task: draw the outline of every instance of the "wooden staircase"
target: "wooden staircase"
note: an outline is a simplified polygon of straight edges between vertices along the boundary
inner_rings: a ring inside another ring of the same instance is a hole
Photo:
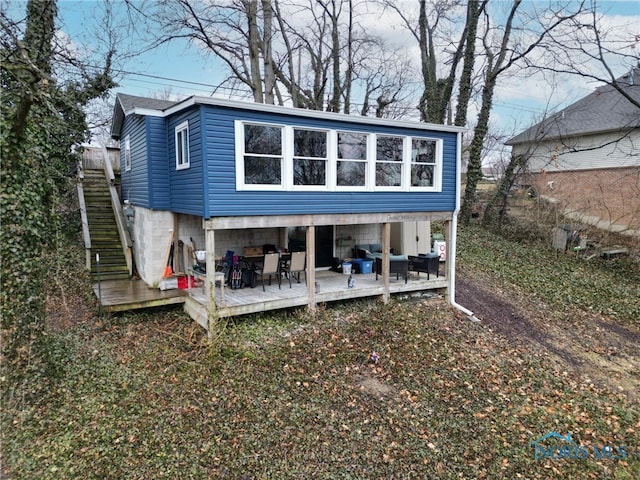
[[[83,187],[91,245],[91,273],[94,280],[98,279],[96,259],[96,254],[99,254],[100,262],[100,281],[129,279],[129,271],[119,235],[108,186],[104,170],[89,170],[84,171]]]

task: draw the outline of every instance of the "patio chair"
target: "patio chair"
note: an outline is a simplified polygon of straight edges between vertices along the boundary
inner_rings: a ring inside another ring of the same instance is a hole
[[[300,273],[305,271],[305,284],[306,282],[306,252],[291,252],[291,258],[287,265],[283,271],[287,274],[288,278],[289,278],[290,288],[292,288],[291,281],[291,277],[294,276],[299,284],[300,282]],[[297,273],[297,276],[294,275]]]
[[[271,276],[273,275],[277,276],[279,288],[281,288],[281,280],[279,272],[279,253],[271,253],[269,254],[265,254],[263,262],[261,266],[257,266],[256,270],[256,274],[260,275],[263,287],[263,291],[265,291],[264,278],[267,274],[269,278],[269,285],[271,285]]]

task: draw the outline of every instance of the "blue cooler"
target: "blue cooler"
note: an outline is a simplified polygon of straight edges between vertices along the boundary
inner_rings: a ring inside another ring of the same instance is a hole
[[[351,262],[355,265],[354,266],[355,273],[359,273],[363,274],[372,273],[373,264],[373,260],[367,259],[355,259]]]

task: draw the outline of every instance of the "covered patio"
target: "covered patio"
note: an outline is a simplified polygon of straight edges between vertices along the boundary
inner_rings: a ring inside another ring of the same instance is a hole
[[[452,229],[451,214],[447,212],[409,212],[402,214],[395,214],[290,216],[254,218],[242,217],[209,219],[205,223],[207,265],[215,265],[216,232],[233,228],[248,228],[285,227],[302,225],[306,227],[306,271],[301,276],[301,283],[293,280],[290,288],[288,278],[283,278],[280,289],[276,280],[263,289],[261,283],[255,288],[230,289],[228,285],[221,288],[219,278],[207,274],[202,286],[191,288],[185,302],[185,309],[189,315],[208,331],[210,324],[220,318],[294,307],[306,306],[312,311],[319,304],[356,298],[379,297],[384,302],[389,301],[391,295],[396,294],[442,289],[444,294],[448,295],[452,273],[450,262],[440,262],[439,275],[422,273],[409,269],[406,281],[403,275],[397,276],[391,268],[391,274],[385,274],[386,268],[382,266],[382,273],[362,273],[353,275],[354,285],[349,289],[348,282],[349,276],[339,272],[316,267],[315,249],[316,237],[316,226],[322,225],[353,224],[374,222],[380,225],[383,256],[381,265],[390,265],[390,235],[392,223],[416,221],[443,221],[445,225],[445,237],[451,238]]]

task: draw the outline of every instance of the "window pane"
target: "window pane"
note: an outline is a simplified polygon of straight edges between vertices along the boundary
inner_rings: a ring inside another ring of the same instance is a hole
[[[376,159],[379,161],[397,161],[401,162],[403,159],[403,139],[399,137],[394,137],[378,136],[376,140]]]
[[[337,165],[337,186],[365,186],[366,163],[362,162],[339,161]]]
[[[412,164],[411,173],[412,182],[412,186],[433,186],[434,166],[425,164]]]
[[[299,157],[303,157],[326,158],[327,154],[327,136],[326,132],[307,130],[294,130],[294,156]]]
[[[187,130],[183,130],[178,133],[179,143],[179,159],[178,161],[179,165],[187,164],[189,163],[188,154],[188,141]]]
[[[412,150],[411,154],[412,162],[417,162],[430,163],[434,164],[436,161],[436,142],[432,140],[418,139],[413,138],[412,141]]]
[[[272,185],[281,183],[281,158],[273,158],[261,157],[245,156],[244,161],[244,168],[245,184],[265,184]]]
[[[326,185],[326,160],[294,159],[294,185]]]
[[[254,153],[270,155],[281,155],[282,151],[281,128],[274,126],[252,125],[248,124],[244,126],[245,149],[245,153]]]
[[[365,134],[350,133],[344,132],[338,132],[338,158],[341,159],[366,160],[366,148],[367,138]]]
[[[390,163],[376,163],[376,186],[401,186],[401,180],[402,164]]]

